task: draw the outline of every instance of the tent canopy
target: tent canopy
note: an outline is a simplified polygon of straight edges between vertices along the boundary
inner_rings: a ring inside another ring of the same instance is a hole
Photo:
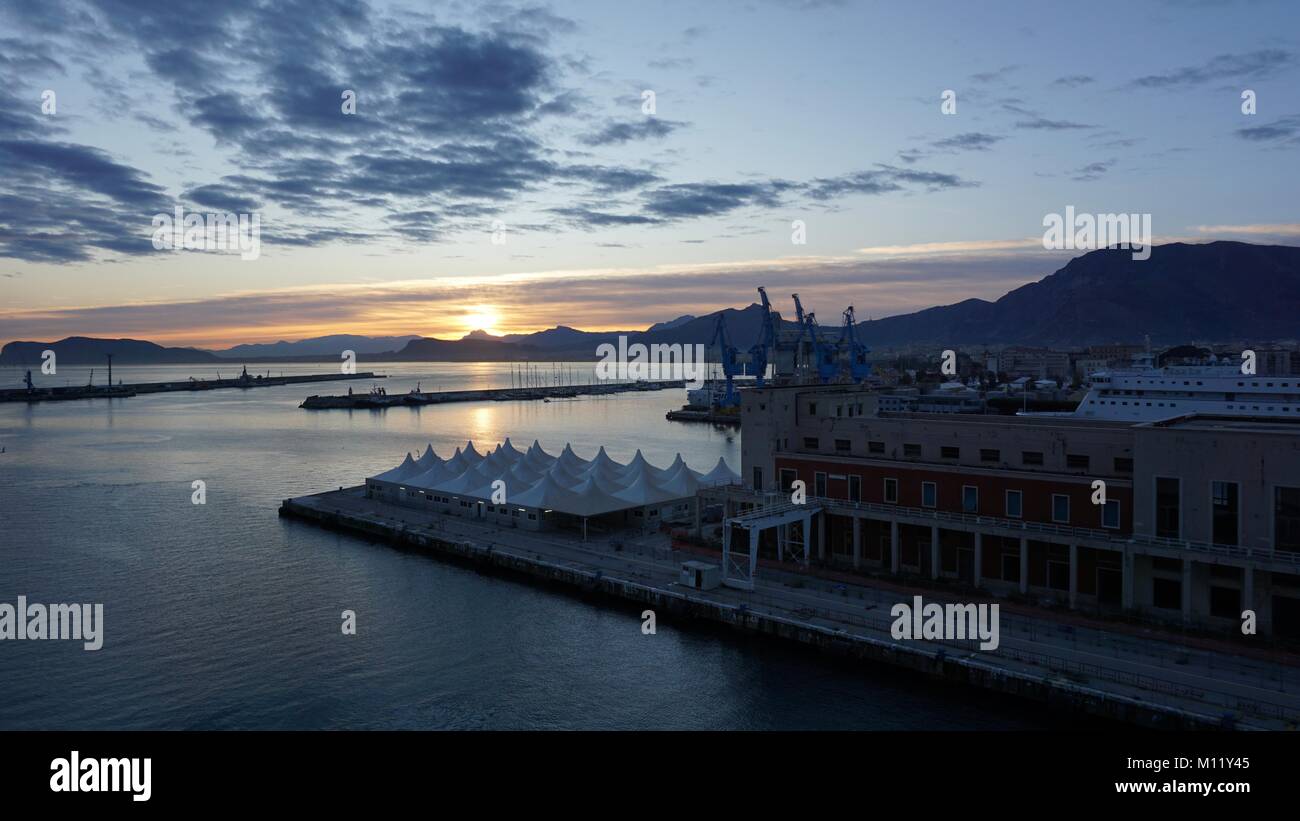
[[[400,465],[370,478],[369,482],[399,483],[411,489],[453,494],[461,498],[491,503],[495,482],[505,482],[506,505],[558,512],[587,517],[658,504],[692,497],[700,487],[740,482],[740,478],[721,457],[707,474],[689,469],[679,452],[667,469],[652,465],[639,449],[627,464],[612,459],[602,446],[590,460],[581,458],[567,442],[557,457],[546,453],[536,439],[526,452],[517,450],[508,439],[482,455],[471,440],[447,459],[440,458],[429,444],[417,460],[408,452]]]

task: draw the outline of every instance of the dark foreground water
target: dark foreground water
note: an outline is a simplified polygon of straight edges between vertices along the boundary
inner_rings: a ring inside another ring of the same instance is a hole
[[[98,729],[177,728],[803,728],[863,729],[1055,727],[1065,721],[1042,708],[885,670],[841,663],[776,643],[660,620],[657,636],[642,635],[637,611],[606,607],[278,518],[276,506],[285,498],[357,483],[429,441],[445,456],[471,436],[483,448],[511,434],[521,447],[537,438],[554,454],[569,440],[586,457],[600,444],[624,461],[640,446],[652,463],[667,464],[679,450],[695,469],[708,469],[720,454],[739,469],[739,434],[664,421],[663,412],[684,402],[681,390],[546,403],[482,403],[371,412],[308,412],[295,407],[307,393],[368,389],[357,382],[0,407],[0,602],[103,602],[105,611],[105,646],[89,653],[78,642],[0,641],[0,728]],[[508,383],[508,365],[383,365],[390,394],[413,387],[484,387]],[[195,368],[115,368],[125,382],[183,378]],[[341,635],[340,612],[358,613],[358,636]],[[191,505],[192,481],[206,482],[206,505]],[[274,371],[306,372],[322,366],[284,365]],[[84,383],[84,369],[66,378]]]

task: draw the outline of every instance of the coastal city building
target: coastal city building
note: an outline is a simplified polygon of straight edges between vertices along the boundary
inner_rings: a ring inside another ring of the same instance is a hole
[[[794,560],[853,570],[926,578],[1104,615],[1131,616],[1224,630],[1241,626],[1245,610],[1254,613],[1260,633],[1300,637],[1300,419],[1186,414],[1174,407],[1162,419],[1135,423],[1064,416],[1006,416],[881,412],[878,395],[855,386],[780,386],[746,391],[743,396],[742,487],[702,492],[725,505],[727,517],[751,533],[754,557],[786,558],[783,548],[796,544]],[[730,583],[746,584],[746,566],[728,556],[723,569]],[[807,490],[803,509],[790,509],[796,480]]]

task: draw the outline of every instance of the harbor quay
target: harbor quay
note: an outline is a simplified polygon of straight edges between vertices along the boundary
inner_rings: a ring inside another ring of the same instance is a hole
[[[908,640],[893,637],[891,609],[920,595],[933,602],[999,602],[995,597],[975,599],[929,588],[911,588],[886,580],[837,574],[763,559],[749,589],[700,584],[701,568],[717,570],[717,553],[684,540],[694,509],[672,524],[585,533],[570,526],[532,531],[474,515],[471,508],[434,510],[375,497],[370,487],[362,485],[282,501],[280,515],[472,566],[480,570],[543,583],[571,593],[653,610],[660,627],[679,621],[698,621],[802,644],[835,655],[908,670],[941,681],[977,687],[1114,720],[1161,728],[1295,729],[1300,720],[1300,682],[1294,658],[1231,652],[1208,642],[1186,642],[1182,637],[1081,620],[1004,601],[996,650],[979,650],[979,638]]]

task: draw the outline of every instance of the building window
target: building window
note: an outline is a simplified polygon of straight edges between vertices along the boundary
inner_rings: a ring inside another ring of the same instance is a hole
[[[968,513],[978,513],[978,488],[974,486],[963,486],[962,493],[962,502],[963,512]]]
[[[862,498],[861,493],[862,480],[861,476],[853,475],[849,477],[848,484],[849,500],[853,502],[861,502]]]
[[[1005,496],[1006,516],[1012,518],[1021,518],[1023,515],[1023,496],[1022,491],[1016,490],[1007,490]]]
[[[898,483],[896,478],[884,478],[884,501],[887,503],[897,503],[898,499]]]
[[[1062,494],[1052,494],[1052,521],[1055,523],[1061,523],[1068,524],[1070,520],[1070,500],[1068,495]]]
[[[1175,539],[1180,538],[1180,479],[1174,478],[1156,477],[1156,536]]]
[[[874,454],[883,454],[885,451],[885,446],[883,441],[868,441],[868,452]]]
[[[810,402],[808,406],[808,413],[814,417],[817,413],[817,404],[814,402]]]
[[[915,444],[905,443],[903,446],[905,457],[914,458],[920,458],[922,454],[921,444]]]
[[[1102,507],[1102,527],[1108,529],[1120,529],[1120,501],[1109,498]]]
[[[849,439],[835,439],[835,449],[837,452],[848,453],[851,449],[851,444]]]
[[[1212,499],[1212,540],[1215,544],[1230,545],[1238,545],[1238,483],[1214,481],[1211,483]]]
[[[762,471],[761,467],[753,467],[753,488],[756,490],[763,490],[763,485]]]
[[[1275,487],[1274,519],[1274,546],[1275,550],[1300,551],[1300,488],[1286,487]]]
[[[787,492],[791,491],[793,483],[797,478],[797,470],[786,468],[781,468],[779,472],[780,490]]]
[[[1085,470],[1089,468],[1090,460],[1087,455],[1071,454],[1067,454],[1066,460],[1067,468],[1074,469],[1081,469]]]
[[[1154,577],[1152,581],[1152,602],[1154,607],[1170,610],[1181,610],[1181,581],[1159,577]]]
[[[1117,473],[1133,473],[1133,459],[1128,457],[1114,457],[1114,471]]]
[[[983,462],[993,462],[995,463],[1000,461],[1000,451],[996,449],[980,449],[980,460]]]
[[[937,501],[937,486],[935,482],[927,482],[922,482],[922,507],[932,508],[936,507]]]
[[[827,474],[823,472],[815,472],[815,496],[820,497],[827,497]]]
[[[942,446],[940,449],[940,456],[944,459],[953,459],[955,460],[960,458],[960,448],[953,446]]]
[[[819,448],[819,439],[816,437],[804,437],[803,444],[805,449],[816,450]]]
[[[1025,451],[1022,454],[1022,465],[1035,465],[1040,466],[1044,464],[1043,452]]]

